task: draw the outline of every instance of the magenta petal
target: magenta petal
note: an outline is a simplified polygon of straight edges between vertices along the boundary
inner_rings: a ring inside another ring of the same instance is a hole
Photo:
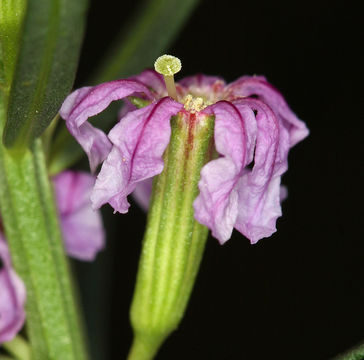
[[[215,116],[215,130],[214,135],[216,150],[222,157],[211,161],[204,166],[201,171],[201,178],[199,182],[199,187],[200,193],[194,202],[195,216],[196,220],[210,228],[213,236],[223,243],[230,238],[238,213],[238,195],[236,186],[244,168],[251,159],[254,147],[256,129],[254,112],[248,106],[242,107],[238,110],[234,105],[225,101],[221,101],[204,110],[210,110]]]
[[[289,138],[288,131],[283,127],[280,128],[278,120],[272,110],[265,104],[259,100],[251,99],[244,99],[233,103],[238,107],[248,105],[257,112],[256,117],[258,127],[254,161],[254,165],[252,170],[246,169],[238,184],[238,192],[239,198],[238,215],[235,227],[249,239],[253,244],[262,238],[270,236],[276,229],[276,220],[281,215],[280,198],[280,177],[287,168],[287,160],[289,145]]]
[[[281,93],[261,76],[244,76],[227,86],[226,91],[228,98],[245,97],[255,95],[272,109],[276,115],[278,119],[289,132],[290,140],[290,147],[292,147],[307,136],[309,132],[304,122],[299,119],[292,111],[289,107]]]
[[[145,180],[138,183],[137,184],[132,194],[133,198],[144,211],[147,212],[149,208],[149,205],[152,192],[153,179],[151,178],[150,178]]]
[[[191,94],[194,96],[199,96],[203,98],[211,103],[216,103],[217,99],[221,99],[221,96],[225,87],[225,82],[222,78],[214,76],[209,76],[198,74],[198,75],[187,77],[179,81],[177,85],[177,89],[181,97]]]
[[[117,212],[126,213],[130,205],[127,200],[127,196],[133,192],[138,182],[148,179],[162,172],[163,168],[163,163],[162,156],[169,142],[171,129],[170,126],[170,120],[171,116],[176,115],[181,109],[183,105],[175,101],[170,98],[166,97],[141,109],[133,111],[125,115],[115,127],[110,132],[109,137],[113,144],[112,150],[103,164],[95,185],[91,198],[94,208],[98,208],[102,205],[108,202]]]
[[[12,340],[21,329],[23,327],[25,319],[25,314],[24,307],[26,299],[26,292],[25,287],[22,281],[11,267],[11,263],[10,256],[7,245],[1,233],[0,234],[0,260],[1,264],[0,273],[0,344]]]
[[[65,171],[53,178],[58,208],[60,215],[61,226],[66,250],[69,255],[75,258],[86,261],[92,261],[100,250],[104,248],[105,242],[105,235],[101,215],[99,211],[92,210],[90,198],[91,192],[95,182],[95,177],[81,172]]]
[[[179,84],[185,87],[193,89],[196,88],[198,89],[205,88],[209,91],[211,91],[211,86],[212,86],[217,83],[221,83],[224,87],[225,86],[225,82],[222,78],[215,76],[209,76],[201,74],[200,74],[192,76],[186,77],[179,81],[178,84]]]
[[[94,128],[91,124],[87,122],[88,118],[98,114],[106,108],[112,101],[124,98],[134,93],[143,93],[151,98],[153,98],[148,88],[142,84],[138,82],[130,80],[116,80],[93,87],[86,87],[76,90],[67,97],[60,110],[60,115],[66,120],[66,124],[69,130],[83,148],[89,157],[90,167],[93,172],[96,168],[107,156],[111,149],[111,144],[107,137],[101,130]]]
[[[162,75],[151,69],[147,69],[140,74],[134,76],[129,79],[134,80],[140,82],[146,86],[157,95],[157,98],[163,97],[167,95],[167,93],[164,80]]]

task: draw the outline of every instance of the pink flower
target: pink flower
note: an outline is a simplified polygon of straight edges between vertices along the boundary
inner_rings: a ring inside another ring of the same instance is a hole
[[[25,313],[24,308],[26,297],[25,287],[23,283],[12,268],[10,256],[7,245],[0,231],[0,344],[11,340],[23,326],[25,318]]]
[[[90,198],[90,195],[95,182],[95,177],[83,172],[66,171],[59,174],[53,178],[53,182],[55,190],[56,201],[59,213],[65,248],[68,255],[83,261],[92,261],[98,252],[104,248],[105,238],[101,215],[98,211],[92,210]]]
[[[126,80],[120,80],[77,90],[66,99],[60,111],[70,131],[87,153],[93,171],[102,162],[102,167],[95,184],[91,197],[94,209],[108,202],[117,212],[126,213],[130,207],[126,197],[137,188],[139,194],[149,194],[143,185],[148,186],[148,180],[163,171],[162,156],[169,142],[171,130],[170,121],[172,116],[182,113],[188,116],[193,112],[198,122],[208,115],[215,116],[215,148],[220,157],[207,163],[202,169],[199,184],[200,192],[194,203],[195,219],[210,228],[214,237],[223,243],[230,238],[234,227],[254,243],[276,231],[276,220],[281,215],[280,196],[281,175],[287,170],[287,159],[289,149],[308,135],[308,130],[303,122],[290,110],[283,97],[264,77],[245,76],[228,85],[221,78],[201,75],[186,78],[176,84],[178,101],[168,97],[162,75],[147,69],[142,74]],[[137,109],[129,104],[120,120],[107,135],[92,126],[86,119],[103,111],[111,101],[134,95],[150,102],[148,106]]]

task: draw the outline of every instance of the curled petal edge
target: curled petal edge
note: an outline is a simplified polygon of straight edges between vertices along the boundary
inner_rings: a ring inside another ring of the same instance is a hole
[[[105,159],[111,150],[112,145],[105,134],[100,130],[92,126],[87,120],[91,117],[101,112],[113,101],[122,99],[135,93],[143,93],[150,99],[154,98],[149,89],[144,85],[139,82],[131,80],[117,80],[98,85],[94,87],[86,87],[78,89],[69,95],[64,102],[60,110],[60,115],[65,121],[70,132],[76,139],[88,155],[91,171],[94,172],[99,164]]]
[[[281,128],[279,122],[271,108],[260,100],[254,99],[245,99],[234,102],[237,107],[248,105],[257,112],[256,117],[258,130],[254,158],[254,165],[252,169],[246,169],[240,179],[237,187],[239,199],[239,206],[238,215],[235,228],[247,237],[253,244],[262,238],[271,236],[276,230],[276,219],[281,216],[280,195],[280,177],[287,168],[287,159],[289,147],[288,134],[281,133]]]
[[[194,203],[195,215],[196,220],[210,228],[213,236],[217,238],[222,244],[230,238],[235,223],[238,215],[238,195],[236,186],[245,167],[252,159],[256,133],[255,118],[254,113],[248,106],[237,109],[233,104],[226,101],[221,101],[205,109],[204,112],[211,112],[215,117],[215,130],[214,137],[216,150],[222,157],[211,161],[204,166],[201,171],[201,177],[199,183],[199,188],[200,192]]]
[[[163,161],[162,156],[169,142],[171,130],[170,123],[170,118],[175,115],[182,109],[183,105],[166,96],[158,101],[138,110],[133,111],[125,115],[115,127],[110,132],[109,137],[113,145],[112,150],[104,162],[95,184],[91,197],[94,210],[106,203],[108,203],[114,208],[115,212],[126,213],[130,205],[126,197],[133,192],[137,184],[162,172],[163,168]]]
[[[281,121],[283,126],[288,130],[290,137],[290,147],[292,147],[309,135],[309,131],[304,122],[295,115],[288,105],[280,91],[267,81],[265,77],[261,76],[243,76],[227,86],[225,90],[227,98],[233,100],[240,97],[247,97],[255,95],[272,109],[279,121]]]

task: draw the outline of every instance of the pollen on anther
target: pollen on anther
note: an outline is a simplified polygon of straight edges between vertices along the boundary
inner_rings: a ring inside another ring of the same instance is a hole
[[[163,55],[159,57],[155,60],[154,66],[156,71],[161,74],[165,76],[172,76],[180,71],[182,66],[181,63],[180,59],[174,56],[170,55]]]
[[[194,113],[198,112],[202,110],[209,105],[211,105],[211,103],[206,101],[201,97],[194,97],[190,94],[188,94],[183,100],[184,106],[186,110],[192,113]]]

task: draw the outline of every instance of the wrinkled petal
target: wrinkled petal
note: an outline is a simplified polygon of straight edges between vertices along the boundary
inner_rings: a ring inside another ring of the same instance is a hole
[[[132,194],[134,199],[142,209],[146,212],[148,211],[152,191],[153,179],[150,178],[145,180],[138,183],[137,184]]]
[[[184,87],[201,89],[199,88],[207,88],[210,92],[211,90],[211,86],[212,86],[217,83],[221,83],[225,86],[225,81],[221,77],[204,75],[202,74],[198,74],[192,76],[186,77],[179,81],[178,83]]]
[[[101,215],[99,211],[92,210],[90,198],[91,192],[95,182],[95,177],[82,172],[65,171],[53,178],[58,209],[59,211],[62,231],[66,250],[69,255],[75,258],[86,261],[92,261],[98,252],[104,248],[105,244],[105,235]]]
[[[98,85],[94,87],[85,87],[77,90],[69,95],[64,102],[60,110],[60,115],[66,120],[66,124],[69,130],[83,148],[88,155],[91,169],[94,172],[97,166],[106,158],[110,151],[112,146],[106,135],[101,130],[94,128],[91,124],[87,122],[88,118],[98,114],[106,108],[112,101],[121,99],[135,93],[143,93],[153,99],[152,95],[147,87],[138,82],[130,80],[117,80]]]
[[[304,122],[299,119],[290,109],[283,96],[276,88],[266,81],[265,77],[259,76],[243,76],[226,87],[227,98],[246,97],[255,95],[270,107],[276,115],[278,119],[289,132],[290,140],[290,147],[292,147],[307,136],[309,132]]]
[[[152,177],[162,172],[163,168],[163,163],[162,156],[169,142],[171,130],[170,125],[170,118],[181,110],[183,105],[175,101],[170,98],[166,97],[141,109],[133,111],[124,116],[120,121],[110,132],[109,137],[113,145],[111,152],[103,164],[95,185],[91,198],[94,208],[98,208],[102,205],[108,202],[117,212],[126,213],[130,205],[127,200],[127,196],[134,191],[137,183]]]
[[[210,110],[215,116],[215,126],[214,137],[216,150],[222,157],[211,161],[204,166],[201,171],[201,178],[199,182],[199,187],[200,193],[194,202],[195,216],[196,220],[210,228],[213,236],[223,243],[230,238],[234,225],[238,215],[238,195],[236,186],[239,179],[244,168],[252,159],[255,140],[256,129],[254,112],[247,106],[238,108],[226,101],[222,101],[204,110]]]
[[[256,119],[258,127],[254,160],[254,165],[252,170],[246,169],[238,184],[238,194],[239,198],[238,215],[236,222],[235,227],[249,239],[251,243],[255,243],[262,238],[270,236],[276,229],[276,219],[281,216],[280,195],[280,177],[287,168],[287,159],[289,147],[289,135],[287,130],[283,127],[281,127],[273,111],[265,104],[259,100],[251,99],[246,99],[234,102],[236,107],[249,105],[256,113]]]
[[[207,101],[214,103],[221,99],[222,94],[226,84],[222,78],[214,76],[207,76],[202,74],[198,74],[193,76],[187,77],[179,81],[177,85],[177,90],[180,96],[182,97],[188,94],[198,97],[202,97]]]
[[[162,97],[168,96],[166,89],[164,80],[162,75],[151,69],[147,69],[140,74],[130,77],[129,80],[134,80],[139,82],[146,86],[151,92],[154,97],[154,101],[159,99]],[[137,107],[131,103],[128,99],[124,99],[124,104],[121,109],[118,115],[118,119],[122,118],[129,112],[137,109]],[[152,99],[149,97],[151,101]]]
[[[25,319],[25,314],[24,307],[26,299],[26,292],[25,287],[21,279],[17,275],[11,266],[10,256],[7,245],[1,233],[0,234],[0,344],[12,340],[21,329],[23,327]]]
[[[151,69],[147,69],[140,74],[134,76],[129,79],[135,80],[142,83],[143,84],[148,87],[155,96],[156,99],[166,96],[167,96],[167,93],[165,84],[163,76],[155,71]]]

